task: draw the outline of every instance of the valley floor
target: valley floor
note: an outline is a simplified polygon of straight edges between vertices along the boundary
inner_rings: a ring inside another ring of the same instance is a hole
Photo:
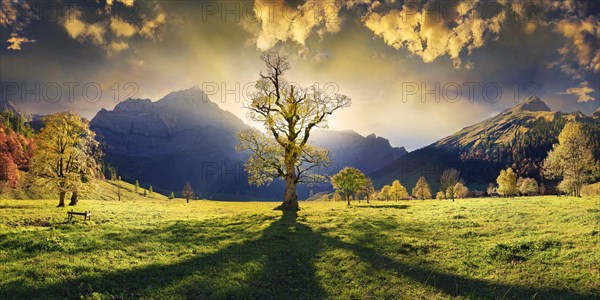
[[[66,212],[72,208],[55,208],[57,200],[0,200],[0,299],[47,299],[80,298],[89,299],[137,298],[154,299],[179,298],[209,299],[230,298],[279,299],[287,298],[310,299],[447,299],[597,299],[600,295],[600,198],[537,197],[508,199],[472,199],[440,202],[435,200],[390,202],[375,201],[347,206],[342,202],[304,202],[296,215],[272,210],[276,203],[199,201],[142,199],[120,201],[82,200],[75,210],[93,212],[91,222],[79,218],[67,223]]]

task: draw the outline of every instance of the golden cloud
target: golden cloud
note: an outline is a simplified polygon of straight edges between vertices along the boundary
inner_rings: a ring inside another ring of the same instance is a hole
[[[16,51],[21,50],[21,44],[26,43],[30,43],[35,42],[35,40],[31,40],[25,37],[21,37],[17,35],[19,34],[13,33],[9,39],[6,41],[11,44],[7,47],[7,49]]]
[[[137,31],[136,27],[135,26],[120,19],[115,17],[113,17],[112,19],[111,17],[110,27],[112,32],[118,37],[130,37],[134,35]]]
[[[160,39],[160,35],[166,22],[166,15],[158,5],[154,9],[156,14],[153,18],[144,20],[140,28],[115,16],[110,16],[110,10],[100,12],[103,20],[92,23],[85,22],[82,11],[75,9],[67,11],[67,16],[63,21],[62,25],[70,37],[81,42],[90,41],[95,45],[104,47],[110,56],[131,48],[127,40],[137,35],[139,35],[148,39],[156,40]],[[133,5],[133,1],[124,2],[119,0],[126,5]],[[112,6],[112,2],[107,4]]]
[[[67,13],[68,17],[63,20],[63,25],[70,37],[77,40],[82,41],[88,39],[96,45],[101,45],[105,44],[106,24],[102,23],[94,23],[90,24],[85,22],[82,17],[82,12],[76,9],[70,9]]]
[[[594,101],[596,99],[588,94],[590,94],[595,92],[594,88],[589,87],[589,83],[587,81],[583,81],[579,87],[573,88],[569,88],[564,92],[559,94],[577,95],[577,101],[580,102]]]
[[[160,34],[164,25],[166,24],[166,15],[165,13],[158,4],[154,9],[156,16],[152,19],[144,21],[143,25],[140,31],[141,35],[149,39],[160,40]]]
[[[405,48],[411,53],[421,57],[424,62],[429,63],[441,56],[448,55],[452,60],[456,68],[460,68],[462,64],[460,55],[463,50],[471,51],[484,45],[487,35],[497,37],[506,18],[506,13],[503,9],[493,16],[488,18],[482,18],[476,8],[477,2],[469,1],[462,1],[444,8],[449,11],[452,18],[438,10],[429,7],[429,3],[422,5],[414,1],[407,1],[400,10],[391,10],[386,13],[379,13],[371,9],[367,15],[363,17],[363,24],[377,36],[382,38],[386,44],[397,49]]]
[[[569,42],[565,47],[567,51],[562,51],[566,53],[571,52],[575,54],[577,63],[582,67],[588,69],[594,69],[596,66],[591,65],[593,56],[597,55],[600,50],[598,47],[593,47],[587,39],[592,38],[598,34],[599,26],[598,27],[599,21],[594,17],[591,16],[586,19],[565,19],[558,22],[556,26],[555,30],[564,36]]]
[[[122,41],[114,41],[109,44],[109,54],[118,53],[125,50],[129,48],[129,46],[126,42]]]
[[[17,19],[17,8],[11,1],[7,0],[2,0],[1,4],[0,5],[0,23],[3,27],[7,27],[12,24],[16,23]]]
[[[257,24],[250,24],[246,22],[242,24],[243,28],[253,35],[253,42],[259,50],[267,50],[273,47],[279,42],[291,41],[303,46],[307,38],[315,31],[321,36],[327,33],[335,33],[339,31],[341,27],[341,21],[339,15],[342,5],[352,6],[358,3],[362,3],[367,2],[362,0],[358,1],[350,1],[346,2],[337,0],[333,1],[312,0],[308,0],[301,5],[294,7],[289,5],[283,0],[255,0],[254,5],[254,11],[257,20]]]

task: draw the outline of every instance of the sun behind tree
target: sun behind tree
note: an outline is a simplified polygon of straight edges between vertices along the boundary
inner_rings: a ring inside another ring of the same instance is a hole
[[[255,83],[256,92],[250,96],[250,100],[246,107],[249,111],[250,119],[264,124],[268,137],[264,136],[258,130],[247,130],[239,134],[240,143],[237,149],[241,151],[249,150],[253,153],[245,165],[245,169],[249,174],[249,183],[257,185],[270,184],[274,178],[282,178],[285,182],[284,202],[277,208],[288,210],[298,210],[297,184],[302,183],[326,180],[325,176],[318,176],[316,169],[327,164],[328,160],[328,151],[322,148],[312,147],[308,143],[311,132],[316,127],[326,127],[328,117],[338,110],[350,106],[350,100],[346,95],[328,93],[324,90],[317,87],[303,88],[292,84],[285,80],[283,76],[290,68],[287,58],[276,52],[269,51],[264,53],[261,57],[267,68],[266,73],[261,72],[260,79]]]

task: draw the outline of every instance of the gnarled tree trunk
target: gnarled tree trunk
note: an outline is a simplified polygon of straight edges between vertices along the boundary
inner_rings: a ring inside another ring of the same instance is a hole
[[[286,150],[285,163],[286,170],[285,179],[285,189],[284,200],[282,204],[275,209],[288,210],[299,210],[297,191],[298,176],[296,173],[295,165],[297,158],[291,152],[291,150]]]
[[[298,198],[297,193],[297,184],[295,176],[287,176],[285,181],[286,183],[284,198],[283,203],[276,209],[289,210],[299,210]]]
[[[65,200],[66,192],[62,191],[60,192],[59,193],[59,203],[57,207],[65,207]]]
[[[69,206],[75,206],[78,202],[78,192],[76,191],[75,190],[72,194],[71,200],[69,204]]]

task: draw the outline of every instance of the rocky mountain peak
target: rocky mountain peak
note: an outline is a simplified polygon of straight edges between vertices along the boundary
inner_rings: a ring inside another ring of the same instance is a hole
[[[160,107],[167,108],[173,110],[180,110],[189,112],[194,111],[200,110],[207,105],[215,108],[218,107],[216,104],[210,101],[208,95],[201,89],[197,86],[188,89],[176,91],[168,94],[162,99],[157,102],[157,105]]]
[[[512,110],[519,111],[527,111],[534,112],[541,111],[550,112],[551,110],[543,100],[536,96],[535,96],[528,99],[523,103],[519,105],[518,105]]]
[[[129,98],[124,101],[116,105],[114,109],[115,112],[147,112],[151,106],[152,102],[150,99],[137,99]]]
[[[0,113],[5,112],[10,112],[14,114],[18,114],[20,113],[14,106],[11,101],[7,100],[6,101],[2,100],[0,100]]]

